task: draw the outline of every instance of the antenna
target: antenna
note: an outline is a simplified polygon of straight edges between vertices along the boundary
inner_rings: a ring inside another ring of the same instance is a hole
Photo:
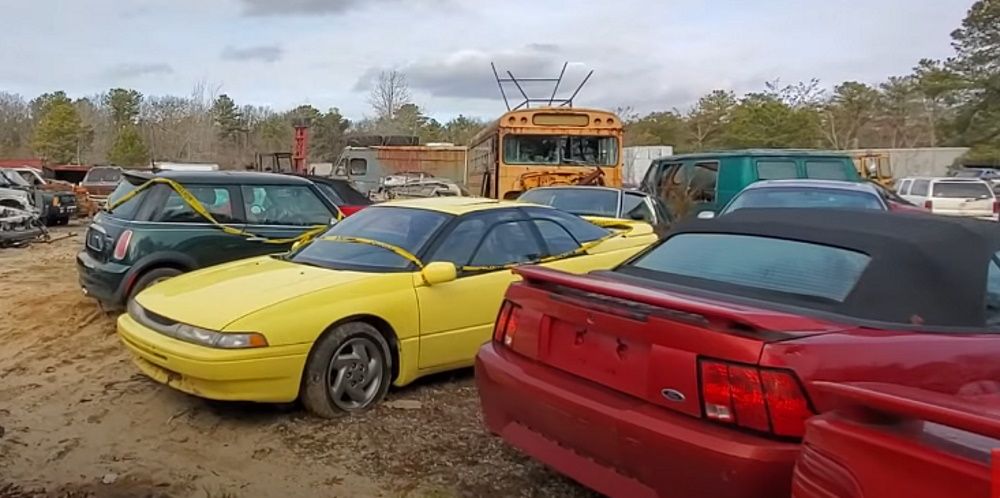
[[[568,98],[557,98],[560,86],[563,80],[569,63],[565,61],[558,78],[518,78],[510,71],[505,71],[507,77],[502,77],[497,70],[495,63],[491,62],[491,67],[503,100],[508,111],[531,108],[532,104],[540,104],[549,106],[572,107],[574,100],[593,74],[593,69],[588,73]],[[546,98],[536,98],[529,95],[524,88],[524,83],[549,83],[553,84],[551,95]],[[505,84],[513,84],[523,99],[520,103],[513,107],[505,89]]]

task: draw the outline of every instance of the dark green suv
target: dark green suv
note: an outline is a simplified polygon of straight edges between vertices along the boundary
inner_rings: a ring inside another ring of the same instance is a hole
[[[221,263],[260,255],[287,251],[292,243],[276,244],[264,243],[268,239],[293,238],[318,225],[329,225],[336,220],[337,207],[309,180],[288,175],[247,172],[166,172],[156,175],[182,184],[220,223],[257,235],[253,237],[228,234],[193,211],[168,184],[156,184],[115,207],[116,202],[152,178],[150,174],[126,173],[107,201],[113,209],[98,214],[87,230],[84,249],[76,256],[79,279],[84,293],[95,298],[108,308],[121,308],[130,298],[149,285],[184,272]]]

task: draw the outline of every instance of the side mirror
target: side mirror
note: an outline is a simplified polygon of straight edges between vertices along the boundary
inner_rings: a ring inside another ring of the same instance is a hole
[[[429,286],[437,285],[453,281],[457,279],[457,270],[454,264],[450,262],[431,262],[422,269],[421,275],[425,283]]]
[[[716,213],[712,211],[702,211],[698,213],[697,218],[700,219],[706,220],[713,219],[716,217]]]

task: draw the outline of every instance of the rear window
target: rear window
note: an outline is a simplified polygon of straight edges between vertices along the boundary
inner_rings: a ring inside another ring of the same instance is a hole
[[[993,193],[987,185],[983,183],[973,182],[938,182],[933,185],[933,197],[938,198],[970,198],[981,199],[993,197]]]
[[[843,302],[855,286],[870,261],[870,257],[862,253],[823,245],[765,237],[729,234],[684,233],[672,237],[623,268],[632,267],[661,273],[668,282],[671,276],[690,277],[709,284],[724,284],[749,291],[743,294],[752,294],[754,289]]]
[[[619,196],[618,191],[595,188],[574,188],[570,189],[536,189],[530,190],[521,195],[518,200],[531,203],[551,206],[578,215],[587,215],[609,217],[617,217]]]
[[[870,193],[840,189],[781,187],[783,188],[766,188],[748,189],[739,194],[725,210],[723,214],[741,209],[752,208],[829,208],[883,210],[884,208],[878,197]]]
[[[118,182],[122,175],[121,170],[110,168],[94,168],[89,170],[82,183],[113,183]]]
[[[814,179],[841,180],[847,180],[851,179],[848,175],[844,163],[837,161],[806,161],[806,177]]]

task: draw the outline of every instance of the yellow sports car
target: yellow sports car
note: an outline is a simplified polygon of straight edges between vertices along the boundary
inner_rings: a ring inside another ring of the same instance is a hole
[[[488,340],[506,288],[515,278],[509,269],[513,265],[537,263],[579,273],[615,266],[656,240],[650,225],[630,221],[626,226],[592,222],[549,207],[476,198],[437,198],[387,203],[369,207],[340,222],[319,238],[286,254],[237,261],[182,275],[148,288],[129,304],[128,313],[118,318],[118,334],[145,375],[185,392],[210,399],[289,403],[299,398],[312,413],[326,417],[369,408],[384,396],[391,383],[401,387],[426,374],[472,365],[477,348]]]

